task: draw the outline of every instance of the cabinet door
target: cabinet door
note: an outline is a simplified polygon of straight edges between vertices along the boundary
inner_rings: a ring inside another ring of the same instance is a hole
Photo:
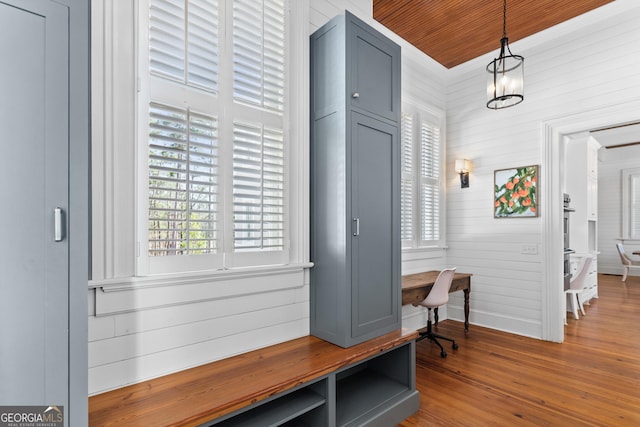
[[[68,84],[69,77],[68,34],[68,9],[58,3],[33,0],[13,5],[0,2],[0,55],[5,66],[0,67],[0,79],[2,86],[0,104],[0,126],[3,135],[0,144],[5,161],[0,169],[0,180],[3,186],[3,207],[0,211],[0,227],[4,244],[0,245],[0,335],[4,343],[0,346],[0,403],[14,405],[62,405],[68,410],[69,374],[68,308],[69,288],[69,250],[65,212],[68,206],[68,155],[69,151]]]
[[[372,31],[369,27],[357,18],[348,14],[348,39],[350,44],[347,54],[347,69],[351,102],[351,106],[393,121],[398,123],[400,111],[400,47],[389,40]]]
[[[352,181],[352,274],[352,337],[362,336],[374,332],[378,334],[390,331],[399,327],[399,298],[400,290],[399,253],[399,167],[398,128],[356,113],[352,113],[351,151]]]

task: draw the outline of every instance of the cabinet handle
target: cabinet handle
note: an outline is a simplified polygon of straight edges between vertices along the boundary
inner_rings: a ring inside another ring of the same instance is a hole
[[[54,210],[54,242],[61,242],[63,239],[63,209],[57,206]]]
[[[359,98],[360,96],[361,95],[357,92],[355,92],[352,94],[352,98]]]
[[[358,218],[353,218],[353,220],[355,223],[355,231],[353,234],[353,236],[359,236],[360,234],[360,219]]]

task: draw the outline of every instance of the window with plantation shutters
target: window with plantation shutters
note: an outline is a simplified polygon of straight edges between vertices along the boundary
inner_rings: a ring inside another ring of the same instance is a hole
[[[629,239],[640,240],[640,168],[622,169],[622,192],[623,206],[622,213],[623,237]]]
[[[403,245],[407,244],[410,245],[414,239],[413,232],[413,189],[414,185],[413,180],[413,160],[414,156],[413,151],[413,115],[402,111],[401,116],[401,238]]]
[[[421,243],[434,242],[438,241],[440,237],[439,230],[440,224],[439,220],[440,214],[440,132],[438,127],[423,121],[420,122],[420,176],[419,180],[420,194],[420,215],[421,219],[420,236]]]
[[[638,175],[634,175],[631,181],[631,210],[630,214],[631,230],[631,237],[634,239],[640,239],[640,174],[636,174]]]
[[[430,114],[422,112],[415,108],[406,107],[402,114],[401,133],[402,144],[401,175],[401,229],[403,248],[415,248],[438,245],[440,241],[441,193],[441,157],[440,150],[441,144],[440,127]]]
[[[142,118],[148,129],[142,134],[146,140],[148,213],[145,254],[150,273],[225,268],[241,266],[283,263],[287,261],[285,204],[286,148],[285,116],[286,112],[286,53],[287,43],[286,0],[148,0],[148,16],[141,17],[148,30],[148,39],[143,47],[149,56],[140,66],[148,75],[141,84]]]

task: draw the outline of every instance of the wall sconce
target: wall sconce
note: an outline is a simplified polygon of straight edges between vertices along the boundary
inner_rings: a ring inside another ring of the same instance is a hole
[[[456,159],[455,162],[455,170],[460,176],[461,188],[469,188],[469,172],[471,164],[469,160],[465,159]]]

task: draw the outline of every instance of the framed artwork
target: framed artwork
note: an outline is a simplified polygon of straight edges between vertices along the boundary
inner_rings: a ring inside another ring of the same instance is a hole
[[[538,165],[519,167],[494,171],[494,218],[514,218],[537,217],[539,212],[538,207],[537,187],[538,175]]]

